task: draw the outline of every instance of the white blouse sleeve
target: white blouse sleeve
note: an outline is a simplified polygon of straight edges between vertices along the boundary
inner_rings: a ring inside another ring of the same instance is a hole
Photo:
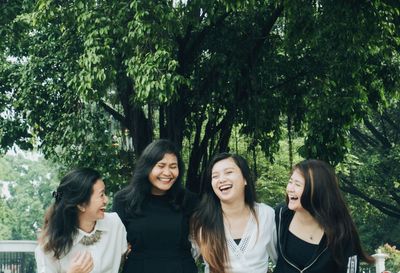
[[[39,245],[38,245],[35,250],[35,256],[37,267],[37,272],[40,273],[60,273],[61,271],[59,260],[56,259],[49,254],[45,254],[41,246]]]
[[[275,264],[276,264],[278,255],[277,252],[277,235],[275,219],[275,212],[273,208],[265,204],[261,204],[259,205],[265,208],[264,213],[265,211],[264,218],[264,225],[266,226],[262,227],[267,230],[269,234],[268,239],[269,237],[269,241],[267,242],[266,249],[270,260]]]
[[[277,261],[277,255],[278,257],[277,250],[277,234],[275,221],[274,220],[271,224],[272,228],[272,240],[268,243],[267,247],[267,251],[269,255],[270,258],[275,265]]]
[[[114,226],[114,230],[115,234],[116,242],[115,241],[116,247],[116,251],[118,251],[121,255],[121,256],[125,254],[126,253],[128,249],[127,238],[127,234],[126,229],[124,225],[119,217],[117,213],[113,212],[114,213],[109,213],[111,221],[111,223],[110,224]]]

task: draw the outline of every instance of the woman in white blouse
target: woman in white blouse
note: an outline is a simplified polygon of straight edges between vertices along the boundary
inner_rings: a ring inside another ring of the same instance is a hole
[[[55,201],[46,213],[43,231],[39,240],[39,244],[35,251],[38,273],[89,273],[117,273],[123,256],[127,249],[126,232],[124,226],[116,213],[105,213],[105,209],[108,202],[108,198],[105,193],[105,185],[98,172],[88,168],[82,168],[71,171],[61,181],[57,189],[53,194]]]
[[[206,172],[202,187],[203,196],[198,209],[192,217],[191,222],[192,237],[205,263],[205,272],[220,273],[267,273],[269,257],[275,262],[277,257],[276,246],[276,230],[274,218],[274,209],[262,203],[256,203],[255,186],[246,160],[236,154],[222,153],[215,156],[211,161]]]

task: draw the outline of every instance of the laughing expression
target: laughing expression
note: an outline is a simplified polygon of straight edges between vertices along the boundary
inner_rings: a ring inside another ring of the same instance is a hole
[[[162,159],[155,164],[149,175],[149,180],[152,185],[151,193],[154,195],[164,195],[172,186],[175,182],[179,174],[179,170],[177,158],[175,154],[166,153]]]
[[[286,191],[288,198],[288,205],[289,209],[296,211],[303,209],[302,205],[301,204],[301,197],[303,193],[305,184],[305,180],[302,174],[297,170],[295,170],[290,178],[288,183],[287,186]]]
[[[244,191],[246,182],[240,169],[232,158],[226,158],[215,163],[212,169],[212,174],[211,181],[213,190],[221,202],[229,202],[237,200],[244,200]]]
[[[81,214],[82,219],[84,219],[88,221],[95,221],[99,219],[103,219],[106,208],[106,206],[108,202],[108,198],[105,193],[105,185],[103,181],[104,180],[99,179],[93,185],[92,190],[92,194],[88,203],[83,205],[84,210]]]

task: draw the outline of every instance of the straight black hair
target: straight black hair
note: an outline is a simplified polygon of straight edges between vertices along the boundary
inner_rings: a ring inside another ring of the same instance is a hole
[[[125,212],[127,216],[135,216],[142,215],[142,210],[144,202],[151,194],[152,185],[149,180],[149,175],[155,165],[163,158],[165,154],[172,154],[177,157],[179,174],[175,182],[166,194],[169,198],[171,205],[176,209],[180,209],[183,201],[183,196],[182,175],[184,172],[184,166],[183,161],[178,149],[172,141],[165,139],[160,139],[152,142],[146,147],[137,161],[135,169],[129,185],[120,191],[115,196],[115,198],[122,202],[125,206]]]

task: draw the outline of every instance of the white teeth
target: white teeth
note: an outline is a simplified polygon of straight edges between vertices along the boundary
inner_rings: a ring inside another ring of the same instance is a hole
[[[220,191],[224,191],[229,189],[232,188],[232,185],[222,185],[224,186],[220,186],[219,189]]]
[[[170,178],[160,178],[158,179],[164,182],[168,182],[172,179]]]

